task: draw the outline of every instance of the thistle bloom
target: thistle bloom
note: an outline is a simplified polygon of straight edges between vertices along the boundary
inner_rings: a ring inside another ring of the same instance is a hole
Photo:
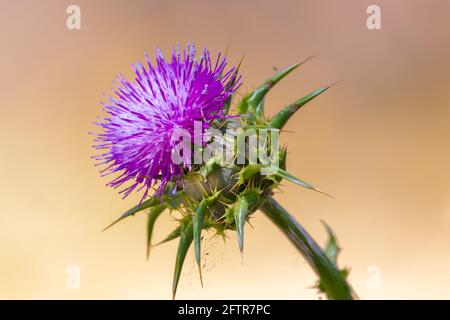
[[[194,121],[201,121],[206,130],[213,120],[226,117],[225,104],[236,89],[238,85],[234,68],[225,72],[227,61],[219,55],[214,65],[212,64],[209,51],[205,49],[197,61],[195,45],[189,46],[181,53],[179,47],[173,51],[170,61],[166,61],[158,48],[155,54],[155,65],[151,63],[149,58],[146,54],[147,67],[140,63],[132,66],[135,74],[134,82],[130,82],[121,75],[116,82],[115,98],[109,98],[109,102],[104,104],[104,110],[109,115],[98,124],[104,131],[98,134],[94,148],[104,150],[100,155],[94,157],[99,163],[108,166],[102,171],[103,175],[118,174],[108,185],[115,188],[123,185],[127,185],[121,192],[125,197],[138,187],[137,191],[144,189],[143,199],[147,196],[150,188],[158,184],[156,194],[161,194],[167,183],[181,178],[187,165],[179,165],[172,162],[171,153],[178,140],[173,138],[181,131],[192,135],[194,130]]]

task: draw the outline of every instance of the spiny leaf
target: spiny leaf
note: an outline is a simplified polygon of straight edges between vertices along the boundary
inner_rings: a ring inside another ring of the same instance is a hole
[[[303,187],[306,188],[313,190],[333,198],[334,197],[329,194],[324,192],[319,189],[316,188],[307,182],[303,181],[304,180],[299,179],[288,172],[280,168],[279,167],[276,171],[275,175],[279,177],[287,180]]]
[[[265,96],[270,90],[273,86],[295,69],[306,62],[313,57],[310,57],[301,62],[288,67],[282,70],[267,80],[253,91],[247,94],[241,101],[238,105],[238,113],[241,114],[247,113],[248,109],[253,113],[259,116],[263,115],[264,109],[264,105],[263,100]]]
[[[203,283],[201,269],[201,232],[203,227],[203,223],[205,218],[205,214],[208,206],[208,199],[206,198],[199,203],[194,213],[193,222],[193,231],[194,245],[196,261],[198,266],[201,284],[203,288]]]
[[[214,157],[210,159],[200,168],[199,172],[203,179],[206,179],[210,173],[211,173],[217,169],[220,168],[220,164],[218,163],[216,157],[215,159]]]
[[[288,121],[300,108],[313,99],[331,87],[332,86],[328,86],[317,89],[306,96],[287,106],[280,111],[274,116],[272,118],[269,124],[270,127],[278,129],[282,129]]]
[[[260,199],[260,194],[259,190],[255,189],[251,189],[243,192],[238,198],[234,211],[235,222],[237,234],[238,242],[241,253],[243,252],[244,238],[244,228],[247,217],[257,206]]]
[[[159,204],[151,207],[148,214],[147,225],[147,245],[146,256],[147,260],[149,259],[151,244],[151,240],[155,222],[156,220],[159,216],[167,207],[164,203],[163,204]]]
[[[334,232],[329,225],[322,221],[322,222],[325,227],[328,234],[328,241],[325,249],[325,253],[332,263],[333,262],[336,266],[337,264],[337,258],[340,251],[339,244],[338,246],[337,238]]]
[[[264,113],[265,102],[265,98],[263,98],[258,104],[255,109],[255,113],[258,115],[263,115]]]
[[[266,83],[272,83],[272,86],[279,82],[281,80],[287,75],[298,67],[302,65],[310,60],[316,56],[310,56],[300,62],[290,66],[282,70],[275,75],[273,77],[266,81]]]
[[[194,214],[192,221],[193,221],[193,231],[194,245],[196,261],[198,266],[201,284],[203,287],[203,283],[201,269],[201,235],[202,229],[206,227],[205,218],[206,213],[209,207],[213,204],[220,192],[215,192],[212,196],[202,199],[196,208]]]
[[[245,196],[239,196],[238,199],[234,212],[235,216],[236,228],[239,247],[241,252],[243,252],[243,247],[244,227],[247,215],[249,214],[249,203]]]
[[[239,114],[243,114],[247,113],[248,109],[248,104],[247,97],[245,97],[238,103],[237,108],[238,115]]]
[[[126,218],[135,214],[140,211],[158,204],[161,204],[161,200],[158,198],[152,198],[145,201],[122,214],[119,218],[102,230],[104,231],[108,229],[117,223]]]
[[[327,257],[334,265],[339,271],[342,277],[345,279],[347,278],[350,272],[350,269],[345,267],[340,270],[337,263],[338,256],[341,250],[338,244],[337,238],[334,232],[330,226],[323,221],[321,223],[325,226],[328,236],[328,241],[326,246],[324,252]],[[321,292],[327,295],[327,288],[324,284],[323,280],[319,279],[316,284],[317,289]]]
[[[224,215],[225,220],[225,224],[228,226],[234,225],[235,223],[234,212],[235,208],[234,205],[229,205],[231,206],[226,207]]]
[[[312,58],[311,56],[305,60],[301,62],[288,67],[282,70],[269,79],[248,96],[248,102],[251,112],[255,113],[256,115],[261,116],[264,111],[264,107],[262,103],[265,96],[273,86],[290,73],[298,67]]]
[[[175,266],[173,281],[173,300],[175,297],[176,293],[181,273],[185,258],[191,244],[193,240],[193,226],[192,220],[182,232],[180,238],[176,259]]]

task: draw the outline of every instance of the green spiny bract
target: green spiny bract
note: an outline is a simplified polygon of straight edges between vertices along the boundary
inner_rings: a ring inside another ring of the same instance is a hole
[[[273,192],[278,187],[280,182],[284,179],[313,190],[320,191],[308,183],[297,178],[286,171],[286,148],[281,148],[277,151],[279,158],[279,168],[268,174],[261,174],[261,169],[269,169],[261,163],[250,163],[246,158],[243,164],[227,164],[214,156],[203,165],[194,165],[192,169],[186,173],[182,182],[171,182],[166,188],[161,198],[152,198],[129,210],[110,226],[123,219],[145,209],[148,211],[147,235],[147,258],[150,252],[152,233],[155,221],[164,210],[175,211],[179,213],[178,226],[163,240],[159,244],[178,239],[179,243],[176,259],[173,282],[173,296],[175,296],[184,261],[191,244],[194,244],[194,251],[201,278],[201,252],[202,231],[213,230],[217,235],[224,236],[227,230],[236,231],[239,247],[242,253],[244,246],[244,227],[249,218]],[[281,130],[298,109],[325,91],[328,87],[321,88],[283,108],[280,112],[269,118],[264,115],[264,100],[267,93],[282,79],[288,74],[303,63],[298,63],[279,72],[253,91],[245,95],[237,105],[237,117],[228,118],[215,124],[216,128],[223,130],[229,123],[244,129],[254,129],[258,135],[261,129],[276,129]],[[225,107],[229,109],[231,98]],[[324,286],[318,284],[319,289]]]

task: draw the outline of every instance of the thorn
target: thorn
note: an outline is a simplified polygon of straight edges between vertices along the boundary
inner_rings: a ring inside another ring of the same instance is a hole
[[[335,199],[334,195],[333,197],[332,195],[320,190],[321,189],[314,188],[313,190],[317,191],[318,192],[331,198],[331,199]]]
[[[338,80],[336,81],[330,85],[326,86],[329,88],[333,87],[334,86],[340,82],[340,80]]]
[[[150,250],[152,246],[153,245],[149,244],[147,246],[146,257],[146,261],[149,261],[150,251]]]
[[[302,61],[297,64],[300,65],[301,65],[318,56],[317,55],[317,54],[310,56],[305,59]]]
[[[200,262],[198,263],[199,275],[200,279],[201,287],[204,288],[202,276],[201,266]]]
[[[125,218],[125,217],[122,216],[116,220],[109,225],[103,229],[102,228],[102,232],[103,232],[107,230],[119,222]]]
[[[282,132],[280,133],[297,133],[295,131],[282,129],[278,131]]]
[[[239,247],[240,251],[242,257],[243,253],[243,248],[244,250],[243,246],[244,245],[243,243],[243,238],[241,241],[239,237],[238,242]]]
[[[152,244],[152,248],[156,247],[164,243],[164,240],[161,241],[153,245]]]
[[[237,66],[237,70],[239,70],[241,66],[241,65],[243,62],[245,57],[245,53],[244,53],[241,58]]]

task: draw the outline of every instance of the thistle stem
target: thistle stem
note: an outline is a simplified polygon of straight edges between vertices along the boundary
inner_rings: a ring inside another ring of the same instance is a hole
[[[304,228],[272,197],[268,197],[260,207],[261,211],[282,231],[305,258],[320,279],[328,299],[335,300],[352,300],[354,296],[353,290],[339,270],[327,257],[324,252],[320,247]]]

